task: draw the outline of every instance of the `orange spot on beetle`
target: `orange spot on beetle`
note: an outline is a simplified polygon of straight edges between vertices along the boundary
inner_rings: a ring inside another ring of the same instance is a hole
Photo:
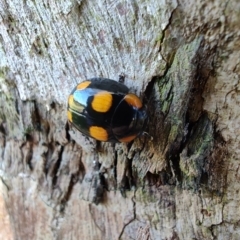
[[[134,94],[130,93],[128,94],[124,97],[124,99],[125,101],[132,106],[137,108],[138,109],[142,108],[142,104],[141,100]]]
[[[104,128],[96,126],[91,126],[89,129],[90,136],[100,141],[107,141],[108,139],[108,134],[106,130]]]
[[[93,109],[97,112],[99,112],[104,113],[108,111],[112,105],[112,98],[113,98],[112,94],[106,91],[102,91],[94,95],[94,96],[93,100],[91,104]]]
[[[120,139],[117,139],[121,142],[125,142],[126,143],[130,142],[138,136],[136,135],[131,135]]]
[[[88,87],[91,83],[91,81],[83,81],[85,82],[81,82],[81,83],[77,85],[76,89],[78,90],[82,90]]]

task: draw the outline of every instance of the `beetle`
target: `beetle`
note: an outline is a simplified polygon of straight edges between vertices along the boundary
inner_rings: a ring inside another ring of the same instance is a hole
[[[83,134],[94,139],[105,142],[130,142],[143,133],[143,131],[146,126],[148,118],[147,112],[139,97],[132,93],[126,85],[111,79],[103,78],[91,78],[79,83],[72,91],[68,99],[67,115],[69,123],[72,125]]]

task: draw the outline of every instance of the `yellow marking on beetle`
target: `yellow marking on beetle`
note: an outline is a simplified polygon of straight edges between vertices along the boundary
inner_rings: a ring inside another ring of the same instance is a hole
[[[74,104],[74,99],[73,95],[70,95],[68,99],[68,103],[69,107],[72,107]]]
[[[139,110],[142,106],[142,104],[141,100],[134,94],[130,93],[128,94],[124,97],[124,99],[125,101],[132,106],[138,108]]]
[[[81,82],[81,83],[77,85],[76,89],[78,90],[82,90],[88,87],[91,83],[91,81],[83,81],[85,82]]]
[[[95,126],[91,126],[89,129],[90,136],[100,141],[107,141],[108,139],[108,134],[106,130],[104,128]]]
[[[72,122],[72,113],[69,111],[67,111],[67,117],[70,122]]]
[[[96,112],[100,112],[104,113],[108,111],[112,105],[112,94],[106,91],[102,91],[94,95],[94,96],[93,100],[91,104],[94,111],[95,110]]]
[[[68,99],[68,108],[71,110],[73,110],[77,112],[82,112],[82,111],[84,107],[85,106],[83,106],[74,100],[74,96],[72,95],[70,95]]]
[[[117,139],[121,142],[125,142],[126,143],[130,142],[138,136],[136,135],[131,135],[120,139]]]

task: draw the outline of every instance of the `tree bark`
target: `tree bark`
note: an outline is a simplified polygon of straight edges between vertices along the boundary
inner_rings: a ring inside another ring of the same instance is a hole
[[[240,113],[239,96],[240,36],[239,32],[240,4],[237,0],[226,2],[220,0],[210,1],[135,1],[127,0],[121,1],[101,0],[33,1],[0,0],[0,174],[1,180],[0,209],[2,213],[0,235],[1,239],[142,239],[240,239],[239,182]],[[84,136],[67,123],[66,104],[68,96],[77,83],[91,77],[105,77],[116,80],[122,72],[126,75],[125,85],[142,98],[148,110],[149,122],[146,130],[151,137],[144,135],[128,144],[99,143]]]

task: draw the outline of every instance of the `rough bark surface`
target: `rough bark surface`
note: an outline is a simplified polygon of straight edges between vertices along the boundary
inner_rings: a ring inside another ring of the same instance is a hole
[[[240,193],[239,189],[240,109],[239,89],[240,61],[240,2],[236,0],[227,2],[219,0],[211,1],[156,1],[66,0],[34,1],[0,0],[0,7],[0,194],[0,239],[124,239],[240,239]],[[78,82],[91,77],[107,77],[116,80],[122,71],[126,76],[125,84],[133,91],[142,97],[148,108],[150,119],[147,130],[152,137],[143,136],[129,144],[98,143],[83,136],[66,123],[66,105],[68,94]]]

